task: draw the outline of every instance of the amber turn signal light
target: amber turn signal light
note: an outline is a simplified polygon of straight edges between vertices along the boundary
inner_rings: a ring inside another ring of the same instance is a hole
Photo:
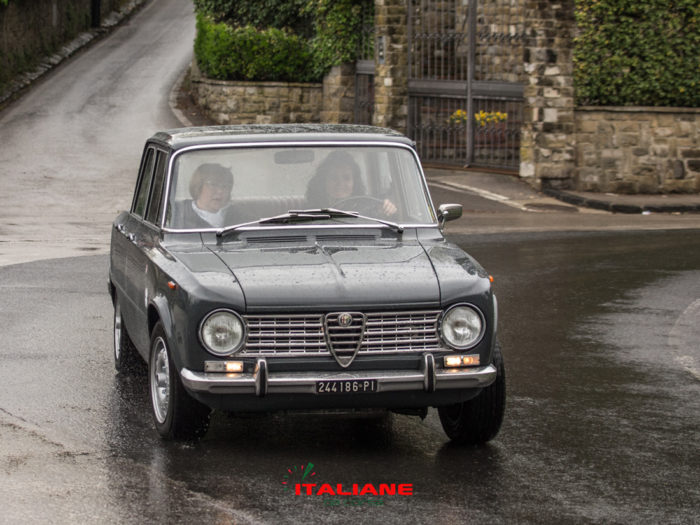
[[[471,366],[476,366],[480,365],[480,356],[477,354],[473,354],[471,355],[452,355],[444,357],[444,364],[445,368],[455,368]]]
[[[242,373],[244,370],[244,363],[240,361],[205,361],[205,372],[237,373]]]

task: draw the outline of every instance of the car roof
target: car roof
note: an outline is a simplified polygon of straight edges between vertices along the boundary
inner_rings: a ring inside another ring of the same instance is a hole
[[[358,125],[336,124],[261,124],[259,125],[238,125],[195,127],[174,129],[161,131],[152,136],[150,141],[160,143],[174,150],[181,149],[189,146],[252,142],[260,143],[269,142],[304,142],[333,141],[362,142],[381,142],[405,144],[414,147],[414,142],[398,132],[386,128]]]

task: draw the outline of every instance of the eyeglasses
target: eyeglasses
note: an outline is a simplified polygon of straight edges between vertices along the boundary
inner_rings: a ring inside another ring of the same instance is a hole
[[[232,187],[231,185],[227,183],[223,183],[216,181],[209,180],[205,180],[204,183],[213,189],[217,190],[226,191],[231,191]]]

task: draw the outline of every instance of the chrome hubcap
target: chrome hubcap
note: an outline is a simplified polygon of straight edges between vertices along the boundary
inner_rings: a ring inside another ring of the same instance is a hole
[[[170,392],[169,361],[165,342],[160,336],[154,343],[153,361],[150,376],[151,394],[154,411],[157,421],[162,424],[166,419],[168,411]]]
[[[120,343],[121,345],[122,325],[121,311],[118,301],[115,305],[114,322],[114,352],[115,358],[118,362],[121,352]]]

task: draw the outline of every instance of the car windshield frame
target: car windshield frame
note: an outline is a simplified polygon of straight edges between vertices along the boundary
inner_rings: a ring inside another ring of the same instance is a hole
[[[406,144],[396,142],[380,140],[334,140],[296,140],[282,141],[278,140],[258,141],[225,142],[193,145],[174,150],[169,159],[164,198],[167,205],[163,207],[158,225],[164,233],[216,233],[223,229],[215,227],[207,228],[176,228],[165,226],[172,188],[175,167],[179,157],[189,152],[216,149],[277,148],[346,147],[353,148],[372,147],[395,148],[407,151],[412,155],[420,178],[420,186],[425,195],[427,208],[434,221],[425,223],[411,223],[396,221],[402,229],[411,228],[435,228],[439,225],[436,212],[420,160],[415,149]],[[295,229],[304,228],[386,228],[392,227],[375,221],[356,223],[349,223],[334,221],[328,224],[308,223],[303,224],[267,223],[259,224],[259,221],[253,221],[249,224],[245,223],[228,225],[226,229],[234,229],[238,231],[263,230],[273,228]]]

